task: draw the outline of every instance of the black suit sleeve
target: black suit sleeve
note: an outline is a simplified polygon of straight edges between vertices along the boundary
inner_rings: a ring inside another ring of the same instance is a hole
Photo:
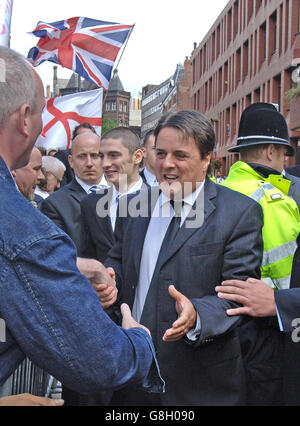
[[[81,213],[81,246],[79,252],[79,256],[86,258],[90,258],[97,259],[97,251],[92,239],[90,227],[88,221],[88,217],[90,209],[88,197],[80,203]]]
[[[40,211],[43,213],[50,219],[60,228],[65,232],[67,233],[65,223],[57,208],[55,206],[50,198],[48,197],[42,201],[40,208]]]
[[[293,329],[292,323],[296,318],[300,318],[300,288],[291,288],[293,289],[280,290],[274,292],[277,310],[279,314],[282,324],[284,332],[292,332],[294,328]]]
[[[262,260],[263,248],[263,243],[261,231],[263,224],[263,217],[262,210],[259,204],[255,203],[251,204],[247,209],[245,209],[238,222],[235,222],[232,232],[225,247],[222,275],[221,280],[237,279],[244,280],[251,277],[260,279],[260,268]],[[195,307],[201,319],[201,332],[200,337],[197,343],[201,344],[224,334],[241,324],[242,318],[239,316],[228,317],[225,310],[237,307],[235,303],[213,296],[206,296],[202,298],[191,300]],[[220,283],[215,284],[220,286]]]

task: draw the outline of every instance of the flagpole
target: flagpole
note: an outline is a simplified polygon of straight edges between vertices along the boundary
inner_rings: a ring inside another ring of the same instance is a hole
[[[114,70],[118,69],[119,64],[124,52],[125,48],[127,45],[128,41],[135,26],[135,22],[132,27],[124,45],[122,49],[122,51],[116,67],[115,66]],[[112,78],[111,78],[107,89],[103,100],[102,111],[104,111],[104,106],[109,89],[111,84]]]
[[[135,23],[134,23],[131,29],[126,41],[124,46],[123,47],[120,57],[118,61],[118,63],[115,68],[116,69],[118,69],[119,64],[123,55],[125,48],[126,47],[132,32],[135,26]]]

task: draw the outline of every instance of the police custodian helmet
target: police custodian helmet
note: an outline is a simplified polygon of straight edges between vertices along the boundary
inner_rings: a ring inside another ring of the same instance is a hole
[[[265,144],[274,144],[286,146],[287,149],[286,156],[294,156],[294,149],[289,141],[289,134],[287,124],[285,119],[277,110],[275,106],[269,103],[254,103],[247,107],[243,112],[240,121],[238,136],[237,141],[237,145],[228,149],[229,152],[238,152],[244,147]]]

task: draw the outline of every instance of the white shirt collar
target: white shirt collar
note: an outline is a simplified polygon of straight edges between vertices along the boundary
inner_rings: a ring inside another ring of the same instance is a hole
[[[145,167],[144,170],[144,175],[147,182],[151,187],[154,183],[158,182],[157,181],[156,176],[152,173]]]
[[[193,206],[195,201],[199,195],[204,185],[205,180],[204,180],[195,191],[189,194],[185,197],[182,200],[184,206],[186,204],[192,207]],[[168,197],[162,192],[161,195],[161,204],[162,206],[168,203],[170,203],[170,198]]]
[[[128,190],[128,191],[124,193],[120,193],[113,184],[112,188],[113,186],[113,199],[117,199],[115,198],[119,195],[122,196],[124,195],[133,193],[138,191],[142,188],[143,182],[142,178],[140,177],[139,176],[139,180],[132,185]]]
[[[102,187],[107,187],[109,186],[103,173],[101,180],[96,184],[91,184],[93,185],[88,184],[83,181],[78,177],[75,174],[75,178],[79,185],[83,188],[86,193],[89,193],[90,188],[95,185],[104,186]]]
[[[49,193],[40,189],[37,185],[34,192],[37,195],[41,196],[44,199],[48,197],[49,195]]]

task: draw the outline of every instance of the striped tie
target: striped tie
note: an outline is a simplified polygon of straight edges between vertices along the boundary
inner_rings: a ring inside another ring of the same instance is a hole
[[[96,193],[101,190],[105,188],[104,186],[100,185],[93,185],[88,191],[89,194],[94,193]]]

